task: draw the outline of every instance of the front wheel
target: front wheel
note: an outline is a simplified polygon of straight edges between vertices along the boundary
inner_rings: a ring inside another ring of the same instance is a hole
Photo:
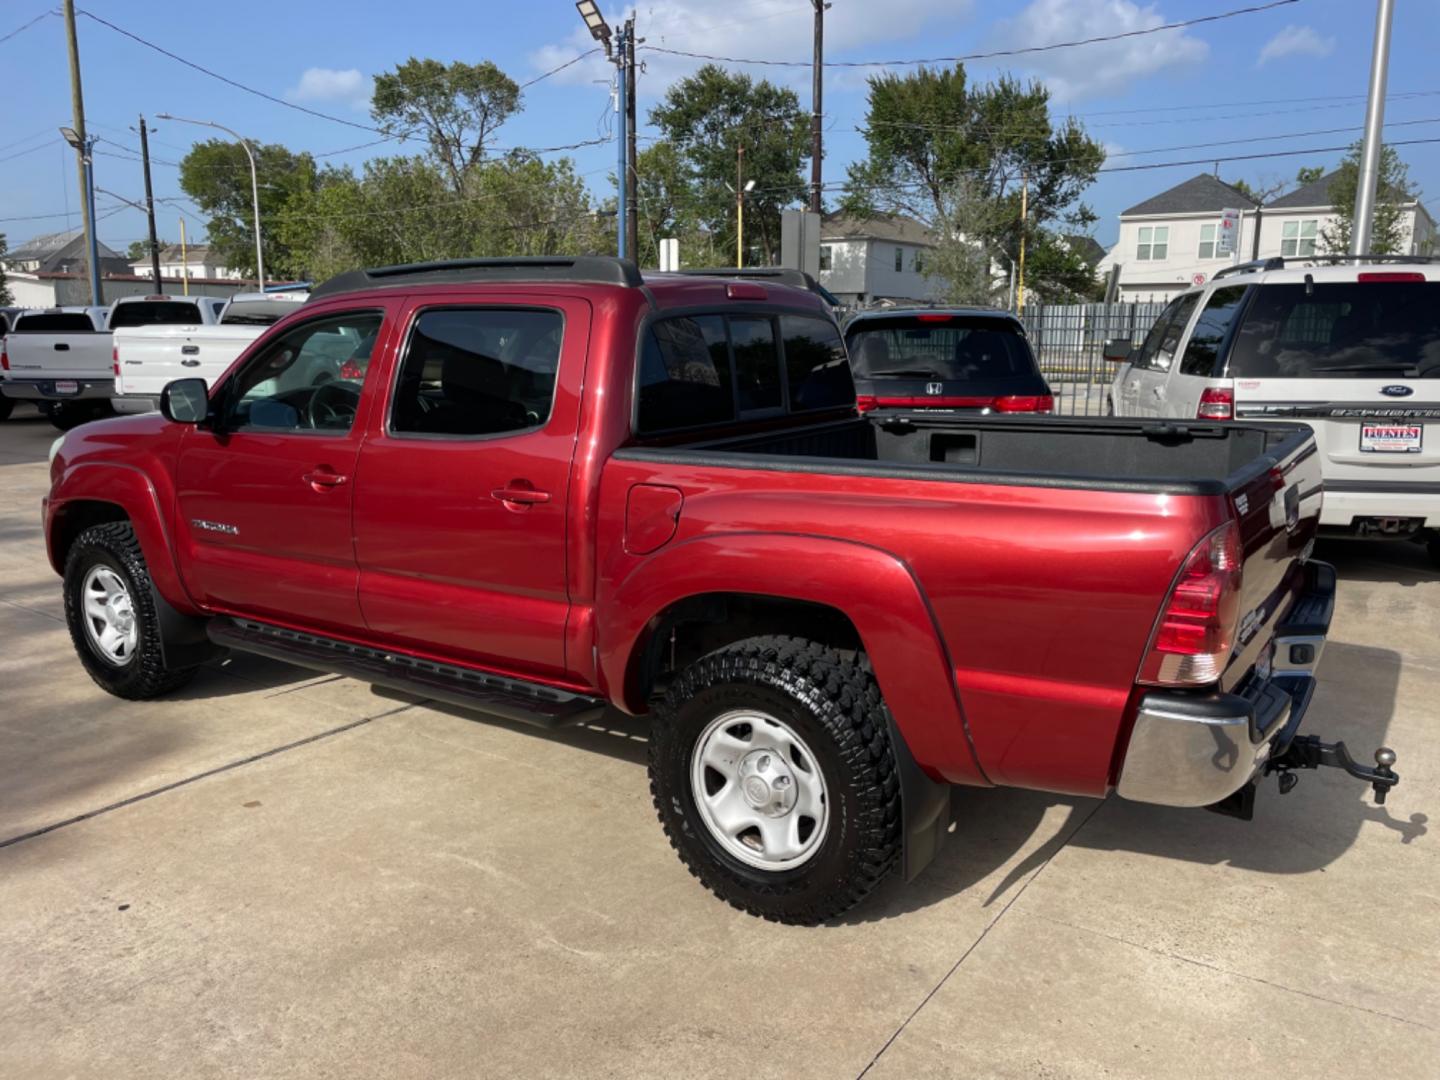
[[[115,414],[113,408],[108,402],[62,402],[52,404],[48,412],[48,417],[53,426],[62,431],[68,431],[85,423]]]
[[[193,678],[195,667],[167,667],[161,640],[161,628],[143,555],[130,523],[112,522],[87,529],[74,541],[67,555],[64,578],[65,613],[75,651],[89,675],[101,688],[118,697],[135,700],[151,699],[179,688]]]
[[[650,787],[662,825],[682,861],[711,891],[737,908],[778,922],[811,925],[836,917],[863,899],[889,873],[899,855],[901,821],[898,778],[878,686],[861,664],[824,645],[792,637],[772,636],[747,639],[706,655],[679,674],[657,712],[650,739]]]

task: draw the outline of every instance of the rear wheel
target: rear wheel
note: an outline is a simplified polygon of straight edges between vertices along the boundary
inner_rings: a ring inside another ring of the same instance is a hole
[[[1433,564],[1440,568],[1440,533],[1431,532],[1427,541],[1427,549],[1430,557]]]
[[[53,404],[47,413],[52,424],[61,431],[68,431],[82,424],[113,415],[114,411],[109,402],[58,402]]]
[[[13,411],[15,400],[0,394],[0,421],[7,419]]]
[[[133,530],[129,522],[112,522],[87,529],[74,541],[67,555],[64,579],[65,612],[73,644],[84,668],[99,686],[115,696],[136,700],[152,698],[179,688],[193,677],[196,667],[174,668],[165,666],[160,627],[145,562]]]
[[[898,858],[901,826],[898,781],[879,690],[868,670],[827,646],[797,638],[776,636],[747,639],[705,656],[679,674],[658,711],[650,739],[650,788],[664,829],[682,861],[711,891],[737,908],[777,921],[810,925],[835,917],[863,899],[888,873]]]

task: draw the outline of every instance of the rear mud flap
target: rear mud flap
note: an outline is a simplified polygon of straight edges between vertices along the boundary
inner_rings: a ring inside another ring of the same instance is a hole
[[[950,825],[950,785],[931,779],[918,765],[891,717],[888,722],[890,740],[900,782],[902,806],[902,871],[905,882],[912,881],[931,862],[942,846]]]

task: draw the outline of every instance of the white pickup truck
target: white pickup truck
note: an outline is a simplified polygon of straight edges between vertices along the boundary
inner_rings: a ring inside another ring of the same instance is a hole
[[[303,292],[236,294],[224,308],[216,325],[159,325],[117,330],[114,334],[115,385],[111,403],[116,412],[126,414],[157,410],[160,393],[168,382],[185,377],[202,377],[210,385],[270,325],[297,309],[308,296]]]
[[[28,312],[18,316],[6,339],[5,380],[0,388],[7,398],[33,401],[62,431],[111,413],[115,376],[112,331],[161,324],[214,325],[225,302],[222,298],[151,295],[119,298],[108,310],[102,307],[59,308]]]

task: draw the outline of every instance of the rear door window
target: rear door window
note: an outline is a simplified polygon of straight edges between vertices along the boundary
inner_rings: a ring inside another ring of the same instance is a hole
[[[801,316],[784,315],[780,319],[780,325],[791,412],[848,406],[854,403],[855,391],[844,345],[837,328],[829,321]]]
[[[563,335],[563,315],[547,309],[456,308],[427,310],[420,314],[411,333],[392,402],[390,430],[395,433],[467,436],[504,434],[537,428],[549,420]],[[358,345],[367,365],[373,338]]]
[[[1200,295],[1192,293],[1177,298],[1165,308],[1145,338],[1140,351],[1131,365],[1137,369],[1147,370],[1168,371],[1185,325],[1193,311]]]
[[[1242,320],[1230,356],[1230,376],[1258,378],[1436,377],[1440,375],[1440,282],[1394,279],[1377,281],[1266,284],[1259,287]]]
[[[139,301],[131,303],[118,304],[111,310],[110,329],[158,325],[195,325],[203,322],[198,305],[192,302],[170,301]]]
[[[1246,287],[1237,285],[1220,288],[1212,292],[1188,342],[1179,369],[1182,374],[1209,378],[1217,374],[1216,364],[1220,347],[1232,324],[1246,292]]]

